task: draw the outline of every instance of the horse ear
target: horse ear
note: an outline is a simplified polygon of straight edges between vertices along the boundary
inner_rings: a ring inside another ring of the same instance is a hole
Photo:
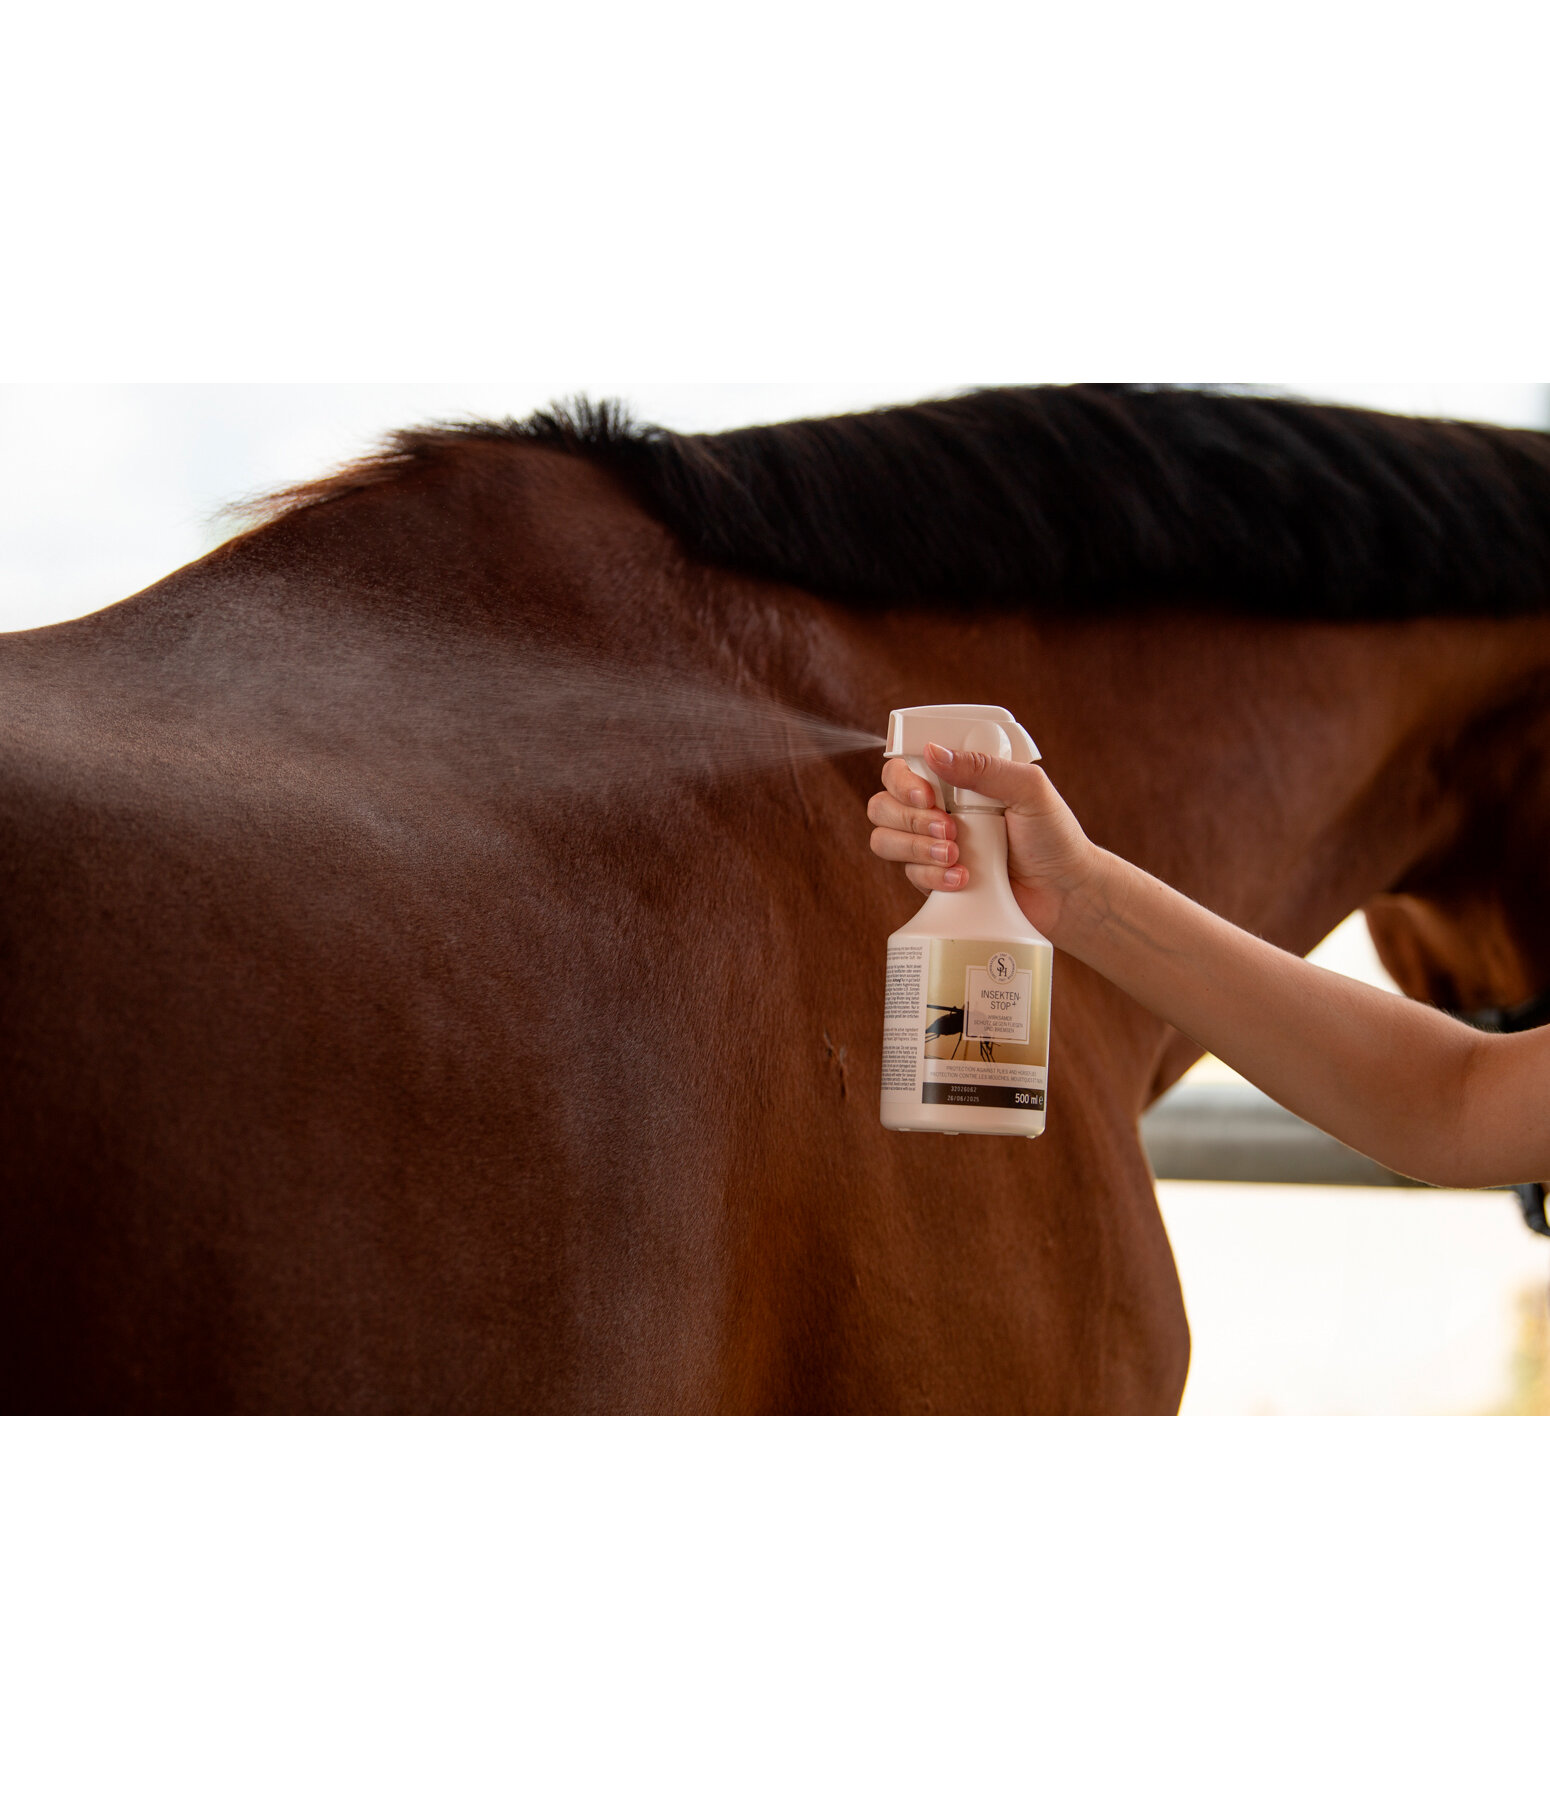
[[[1368,930],[1380,962],[1403,993],[1433,1005],[1456,1005],[1455,985],[1447,971],[1448,959],[1444,945],[1439,942],[1444,924],[1436,909],[1410,895],[1385,894],[1374,897],[1363,909]]]

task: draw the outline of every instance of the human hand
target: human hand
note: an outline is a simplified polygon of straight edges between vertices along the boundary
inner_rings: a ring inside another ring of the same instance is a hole
[[[1008,873],[1020,908],[1039,932],[1053,939],[1074,896],[1084,896],[1099,879],[1102,857],[1039,765],[1016,764],[978,752],[952,752],[933,744],[926,751],[926,761],[944,782],[1006,803]],[[902,863],[909,879],[922,892],[958,890],[970,884],[974,873],[960,864],[956,819],[935,806],[930,786],[901,759],[892,759],[883,769],[884,791],[873,796],[866,811],[874,827],[870,848],[883,860]]]

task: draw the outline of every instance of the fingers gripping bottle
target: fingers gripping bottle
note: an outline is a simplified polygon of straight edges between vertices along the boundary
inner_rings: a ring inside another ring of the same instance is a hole
[[[1029,764],[1039,758],[1030,736],[1003,707],[966,704],[909,707],[891,712],[884,755],[904,758],[956,821],[960,859],[971,877],[964,890],[932,892],[917,914],[888,940],[881,1102],[881,1121],[886,1129],[1035,1137],[1045,1129],[1053,946],[1027,922],[1013,895],[1008,876],[1004,803],[964,789],[945,787],[923,759],[928,742]]]

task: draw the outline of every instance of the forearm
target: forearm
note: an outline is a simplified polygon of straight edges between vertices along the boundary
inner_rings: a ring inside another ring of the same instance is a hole
[[[1437,1185],[1473,1185],[1506,1177],[1489,1172],[1501,1148],[1472,1141],[1471,1074],[1481,1036],[1431,1009],[1317,968],[1242,931],[1118,858],[1099,851],[1095,878],[1062,912],[1056,942],[1215,1054],[1280,1103],[1383,1164]]]
[[[1438,1186],[1483,1186],[1542,1179],[1550,1167],[1550,1027],[1513,1036],[1486,1036],[1426,1007],[1319,969],[1239,930],[1120,859],[1094,847],[1041,769],[975,753],[927,747],[926,759],[943,779],[1007,804],[1008,875],[1024,912],[1035,927],[1219,1057],[1287,1107],[1387,1166]],[[885,790],[869,803],[874,852],[911,865],[911,878],[922,891],[961,887],[974,872],[956,867],[952,820],[930,804],[912,765],[896,758],[884,767]]]

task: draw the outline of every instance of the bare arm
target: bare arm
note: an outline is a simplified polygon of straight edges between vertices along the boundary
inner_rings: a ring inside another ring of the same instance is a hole
[[[1550,1168],[1550,1028],[1511,1037],[1487,1037],[1429,1008],[1313,966],[1234,927],[1137,868],[1091,844],[1042,770],[962,753],[955,762],[933,755],[934,764],[960,785],[1007,801],[1009,871],[1020,906],[1039,930],[1215,1054],[1285,1106],[1386,1166],[1439,1186],[1480,1186],[1542,1178]],[[917,778],[899,761],[885,769],[885,790],[869,807],[876,853],[907,864],[912,881],[923,889],[962,886],[974,876],[957,864],[953,821],[932,808]]]
[[[1098,851],[1094,884],[1068,912],[1060,944],[1203,1045],[1289,1109],[1390,1168],[1440,1186],[1481,1186],[1540,1178],[1550,1166],[1550,1031],[1493,1039],[1418,1003],[1323,970],[1243,932],[1116,857]]]

